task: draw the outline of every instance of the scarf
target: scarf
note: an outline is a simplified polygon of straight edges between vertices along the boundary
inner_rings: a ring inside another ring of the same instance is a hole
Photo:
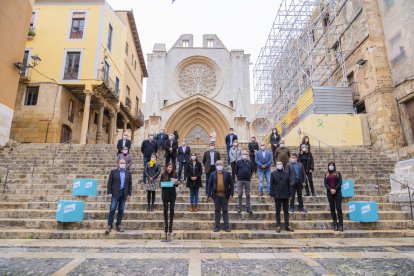
[[[150,160],[149,162],[151,169],[157,162],[155,160]]]

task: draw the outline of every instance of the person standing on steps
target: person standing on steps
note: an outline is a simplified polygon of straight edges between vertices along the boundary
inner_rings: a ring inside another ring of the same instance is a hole
[[[141,151],[143,155],[144,168],[143,179],[144,184],[146,184],[146,179],[145,168],[146,164],[150,161],[151,158],[154,153],[156,154],[158,150],[158,144],[154,139],[154,135],[150,134],[148,137],[148,139],[143,141],[141,145]]]
[[[271,145],[272,154],[273,156],[273,160],[274,164],[276,164],[276,160],[275,155],[276,150],[279,146],[280,140],[281,138],[277,130],[277,128],[273,128],[269,138],[269,141]]]
[[[316,196],[314,189],[313,180],[312,174],[314,170],[314,162],[312,153],[308,150],[308,146],[306,144],[302,144],[300,154],[299,152],[299,157],[298,161],[302,164],[303,164],[306,174],[307,179],[306,192],[305,196],[309,196],[311,191],[312,196]]]
[[[288,210],[290,194],[290,187],[291,187],[289,179],[289,174],[284,170],[282,161],[277,161],[276,166],[276,170],[271,173],[271,181],[270,179],[271,187],[271,195],[274,199],[276,212],[276,232],[279,233],[282,231],[280,226],[281,222],[281,208],[283,205],[285,231],[293,232],[293,230],[290,226],[289,221],[289,212]]]
[[[233,198],[234,192],[234,185],[230,173],[224,170],[223,163],[220,159],[215,163],[217,170],[212,172],[208,181],[207,188],[207,201],[209,197],[214,200],[215,208],[215,223],[214,232],[220,232],[220,225],[221,215],[223,216],[224,228],[225,232],[231,232],[229,223],[228,208],[228,203],[230,198]]]
[[[160,166],[156,159],[156,155],[154,152],[151,156],[151,157],[150,161],[148,161],[144,168],[145,168],[145,173],[147,180],[148,178],[148,182],[149,183],[145,184],[145,189],[147,192],[147,211],[149,212],[153,212],[155,208],[154,203],[155,205],[156,185],[156,180],[160,174],[161,171]]]
[[[324,181],[324,185],[326,189],[329,203],[330,210],[333,222],[333,227],[334,231],[343,231],[343,224],[342,201],[341,187],[342,183],[342,177],[340,172],[336,170],[336,166],[334,162],[328,162],[328,170],[325,174]],[[339,225],[338,222],[338,218],[339,220]]]
[[[199,188],[203,186],[202,185],[202,179],[201,181],[202,173],[202,167],[201,163],[197,160],[197,156],[196,153],[192,153],[190,162],[186,165],[185,172],[187,179],[186,187],[189,188],[190,192],[190,201],[191,207],[190,212],[198,212]]]
[[[253,168],[253,173],[256,173],[257,171],[257,166],[255,160],[255,156],[256,154],[259,150],[259,145],[256,141],[256,139],[253,135],[253,137],[251,137],[251,141],[248,145],[250,161],[252,162]]]
[[[158,158],[160,161],[160,162],[163,160],[161,159],[165,157],[165,152],[164,147],[165,149],[165,143],[169,138],[170,137],[166,134],[164,129],[161,129],[159,133],[155,136],[155,139],[157,143],[158,148],[157,155],[158,153]]]
[[[302,141],[299,147],[299,153],[301,150],[303,145],[306,145],[308,148],[308,152],[312,151],[311,150],[311,146],[309,141],[309,137],[308,136],[304,136],[302,139]]]
[[[270,180],[272,159],[272,155],[268,150],[267,152],[265,143],[261,143],[261,149],[260,151],[256,153],[255,161],[257,166],[258,173],[259,185],[260,196],[263,196],[263,193],[264,179],[266,179],[268,196],[269,194],[270,196]]]
[[[174,208],[177,194],[176,193],[176,187],[179,185],[176,172],[175,174],[173,163],[166,164],[166,170],[161,176],[161,182],[172,182],[172,187],[162,187],[162,197],[164,212],[163,211],[165,224],[164,227],[164,235],[162,238],[163,241],[171,241],[172,237],[172,233],[174,216]],[[160,182],[160,186],[162,185]],[[169,215],[168,213],[169,210]],[[169,222],[168,220],[169,217]]]
[[[232,178],[233,182],[235,182],[236,170],[236,165],[237,161],[241,160],[242,156],[242,152],[241,149],[239,149],[237,140],[234,140],[233,145],[229,152],[230,162],[232,173]]]
[[[230,156],[229,154],[230,150],[233,146],[234,141],[237,140],[238,140],[238,138],[236,134],[234,134],[234,129],[232,128],[229,129],[229,134],[225,137],[225,141],[227,152],[228,157],[227,160],[227,165],[229,168],[230,164]]]
[[[130,171],[130,168],[132,164],[132,157],[128,150],[129,149],[125,146],[123,149],[121,154],[118,154],[116,163],[117,162],[118,164],[120,159],[125,159],[126,163],[126,170]]]
[[[176,166],[176,160],[177,156],[178,142],[173,134],[171,134],[170,133],[169,138],[167,141],[166,140],[164,145],[165,151],[165,158],[166,158],[165,162],[166,166],[170,163],[173,164],[175,170]]]
[[[244,150],[242,152],[242,159],[237,162],[235,168],[236,173],[237,177],[238,199],[238,206],[237,211],[240,215],[242,207],[243,187],[246,194],[246,209],[247,213],[252,214],[250,198],[251,184],[251,179],[253,172],[253,163],[249,159],[248,151]]]
[[[108,179],[107,186],[107,193],[109,198],[111,199],[110,210],[108,217],[108,225],[105,234],[109,234],[113,228],[113,224],[116,210],[118,209],[117,219],[116,224],[116,231],[120,232],[124,232],[124,231],[121,225],[126,203],[131,196],[132,192],[132,176],[130,172],[126,170],[126,162],[124,158],[119,160],[118,168],[111,171]]]
[[[216,133],[214,129],[211,129],[210,134],[210,144],[214,144],[215,146],[216,140]]]
[[[285,170],[289,161],[291,154],[288,148],[284,146],[286,145],[285,144],[284,140],[281,140],[279,146],[280,147],[276,149],[274,157],[276,161],[280,161],[283,163],[284,167]]]
[[[294,153],[291,158],[291,162],[287,166],[287,171],[289,175],[291,196],[290,203],[290,212],[294,212],[295,210],[294,204],[296,195],[297,193],[299,207],[297,208],[301,212],[305,212],[306,214],[306,210],[304,207],[302,193],[303,188],[306,186],[306,174],[304,168],[302,164],[297,162],[298,158],[298,154]]]
[[[209,150],[204,153],[202,162],[204,166],[205,170],[206,178],[206,183],[208,183],[209,176],[216,170],[215,164],[217,160],[220,160],[220,154],[219,152],[215,150],[215,146],[212,144],[209,145]]]
[[[118,140],[117,144],[118,154],[121,154],[124,147],[128,147],[128,153],[131,147],[131,140],[128,139],[128,134],[126,133],[124,133],[122,139]]]
[[[178,174],[178,178],[179,182],[181,179],[182,173],[184,170],[184,174],[183,178],[185,182],[186,181],[186,177],[185,170],[186,165],[188,164],[190,160],[191,150],[189,146],[187,146],[186,140],[184,140],[180,143],[182,143],[182,146],[179,147],[177,151],[178,153],[178,159],[179,165]]]

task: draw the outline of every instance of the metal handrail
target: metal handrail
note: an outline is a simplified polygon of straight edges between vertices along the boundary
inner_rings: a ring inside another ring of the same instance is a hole
[[[318,141],[318,147],[320,151],[321,147],[321,143],[325,145],[331,149],[332,151],[334,161],[335,163],[335,148],[332,146],[328,144],[317,138],[316,138],[309,134],[305,132],[300,131],[299,133],[301,134],[301,133],[305,136],[307,136],[317,141]]]
[[[409,199],[409,203],[411,215],[411,220],[414,220],[413,208],[412,201],[412,196],[414,196],[414,188],[409,185],[408,183],[404,183],[397,180],[393,178],[390,178],[390,180],[394,181],[401,185],[401,189],[403,189],[407,188]],[[411,191],[409,190],[413,190],[413,192],[411,195]]]
[[[6,174],[6,175],[3,186],[3,191],[2,193],[4,194],[6,189],[8,178],[9,173],[10,169],[8,168],[7,167]],[[0,184],[1,182],[1,177],[0,179]]]

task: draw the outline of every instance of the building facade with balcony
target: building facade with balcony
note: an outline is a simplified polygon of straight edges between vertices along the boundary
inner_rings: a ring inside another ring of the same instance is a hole
[[[85,144],[114,143],[118,134],[128,130],[134,138],[137,129],[143,125],[143,120],[137,119],[136,114],[140,114],[140,105],[142,94],[142,78],[148,76],[132,11],[114,11],[105,0],[79,1],[47,0],[35,0],[30,30],[36,35],[27,39],[23,60],[23,64],[29,63],[29,57],[35,55],[41,57],[41,62],[34,68],[25,68],[21,72],[20,82],[16,99],[16,111],[13,118],[11,138],[21,142],[44,142],[51,143],[68,142]]]

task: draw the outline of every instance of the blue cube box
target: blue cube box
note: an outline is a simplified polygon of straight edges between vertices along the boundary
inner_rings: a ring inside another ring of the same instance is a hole
[[[84,213],[84,203],[83,201],[61,200],[58,203],[56,213],[56,220],[60,222],[81,222],[83,221]]]
[[[341,181],[343,182],[342,183],[341,188],[342,197],[350,197],[354,196],[354,180],[352,179],[345,179]]]
[[[352,202],[348,202],[349,214],[349,216],[350,220],[354,221],[363,222],[378,222],[378,207],[376,202],[364,201],[350,201]]]
[[[81,196],[96,196],[97,192],[98,180],[94,179],[81,178],[77,178],[73,180],[73,188],[72,195]]]

